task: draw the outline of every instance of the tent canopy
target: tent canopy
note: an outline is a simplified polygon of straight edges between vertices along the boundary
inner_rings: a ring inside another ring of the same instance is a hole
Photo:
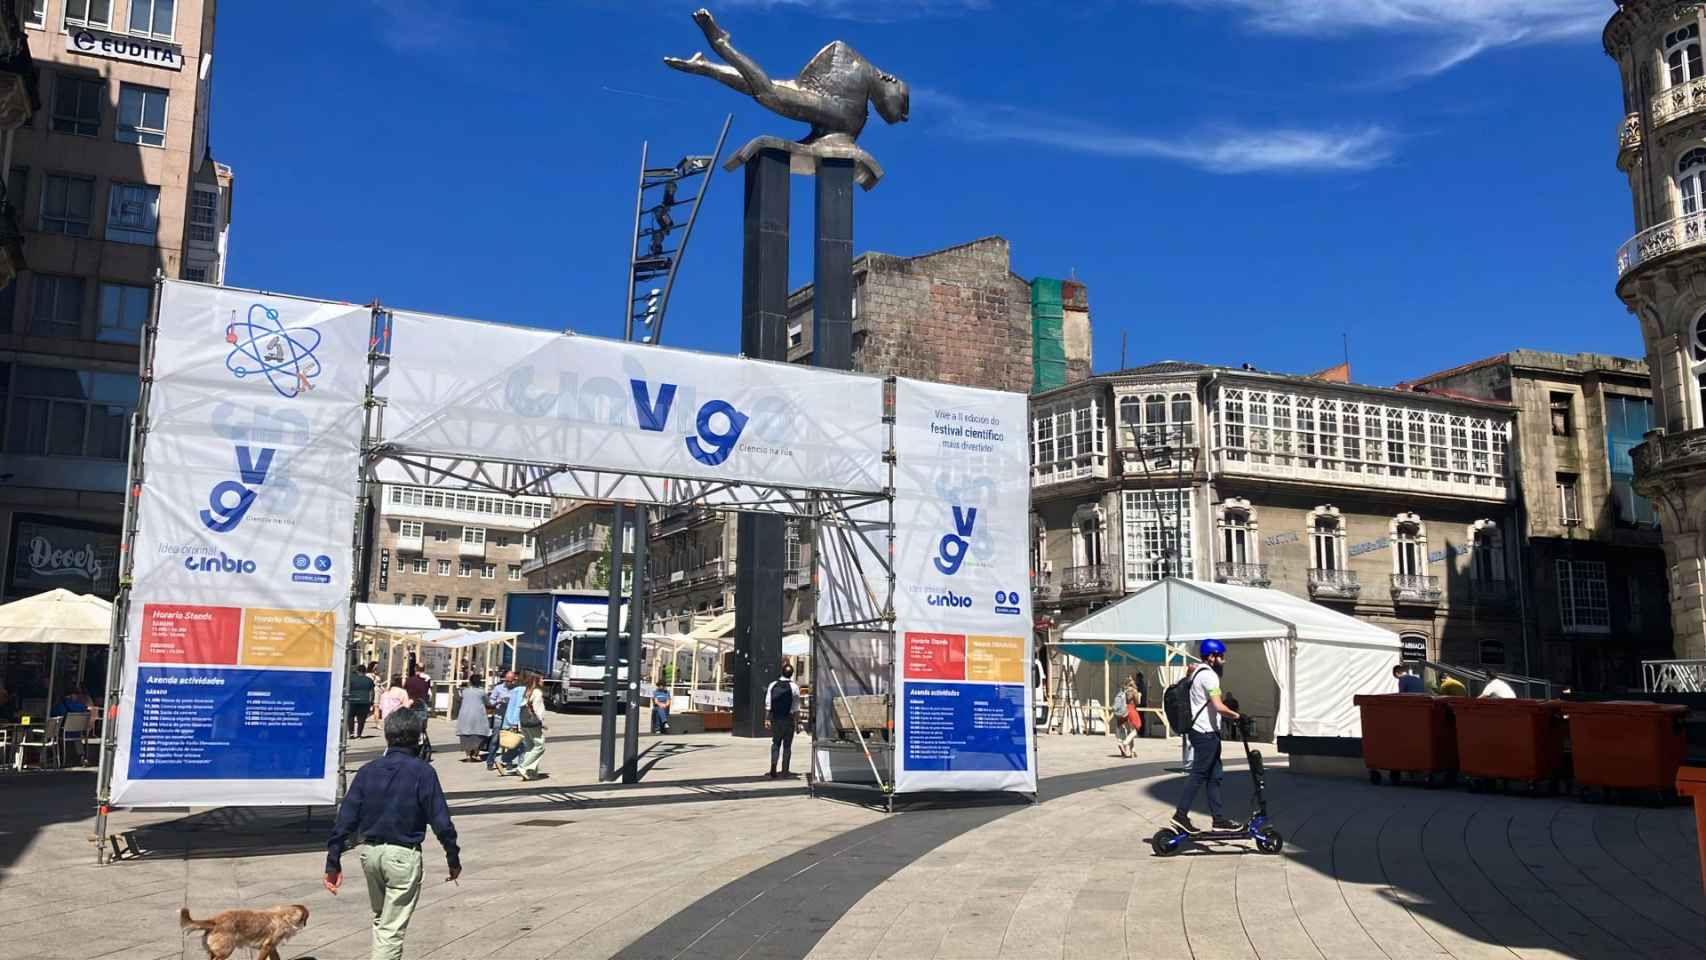
[[[441,628],[441,624],[433,613],[424,606],[416,606],[368,603],[358,603],[356,611],[356,627],[396,630],[437,630]]]
[[[111,603],[93,595],[78,594],[62,589],[55,589],[0,606],[0,643],[28,643],[88,645],[106,646],[111,640]]]
[[[782,655],[787,656],[808,656],[811,651],[811,637],[807,634],[799,633],[785,635],[782,640]]]
[[[519,636],[519,632],[503,631],[489,631],[479,632],[455,631],[460,635],[435,641],[429,636],[426,642],[435,644],[440,647],[450,649],[464,648],[495,641],[509,642]]]
[[[695,626],[691,633],[691,637],[696,640],[712,640],[722,638],[734,630],[736,617],[735,612],[731,611],[716,615],[706,621]]]
[[[1065,629],[1060,646],[1075,656],[1074,647],[1101,648],[1105,659],[1109,651],[1171,643],[1193,651],[1200,640],[1212,637],[1230,644],[1261,643],[1261,657],[1230,655],[1223,676],[1226,684],[1259,711],[1271,705],[1277,736],[1360,736],[1360,713],[1352,701],[1356,694],[1393,692],[1396,686],[1390,669],[1398,660],[1401,640],[1394,633],[1282,591],[1171,578],[1156,582]],[[1268,677],[1257,678],[1264,660]]]

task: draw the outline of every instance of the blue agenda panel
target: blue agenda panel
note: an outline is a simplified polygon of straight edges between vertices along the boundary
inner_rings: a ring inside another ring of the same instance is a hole
[[[330,671],[140,666],[138,670],[129,777],[136,780],[244,780],[319,779],[325,775],[331,687]]]
[[[903,684],[905,718],[904,767],[914,771],[1022,771],[1028,767],[1026,738],[1029,727],[1025,711],[1025,686],[1014,684],[909,681]]]

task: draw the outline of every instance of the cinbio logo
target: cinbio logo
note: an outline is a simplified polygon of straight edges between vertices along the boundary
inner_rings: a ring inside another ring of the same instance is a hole
[[[254,561],[233,558],[221,552],[214,556],[190,556],[185,559],[184,566],[188,570],[205,573],[246,575],[255,573],[257,568]]]
[[[955,594],[952,590],[945,593],[930,595],[927,600],[928,605],[935,607],[960,608],[971,608],[974,602],[971,597]]]

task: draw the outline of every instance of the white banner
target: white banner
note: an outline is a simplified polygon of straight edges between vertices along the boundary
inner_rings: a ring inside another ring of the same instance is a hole
[[[883,384],[879,378],[819,369],[393,311],[390,370],[377,392],[386,399],[383,440],[403,452],[572,465],[587,472],[637,473],[695,481],[737,481],[784,487],[874,493],[883,490]]]
[[[370,316],[368,308],[168,282],[162,291],[139,499],[113,790],[115,805],[327,804],[335,798],[352,541]]]
[[[1027,398],[1021,395],[901,379],[895,395],[896,510],[896,790],[1036,790],[1030,671],[1033,641],[1028,569],[1029,493]]]

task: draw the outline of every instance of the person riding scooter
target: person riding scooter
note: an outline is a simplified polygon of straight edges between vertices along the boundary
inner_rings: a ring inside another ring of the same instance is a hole
[[[1240,715],[1223,701],[1219,672],[1226,661],[1226,646],[1220,641],[1209,637],[1199,644],[1199,655],[1204,662],[1192,675],[1189,691],[1189,704],[1192,720],[1187,734],[1193,755],[1187,784],[1171,821],[1174,828],[1188,836],[1203,832],[1191,822],[1189,814],[1199,788],[1206,786],[1207,801],[1212,817],[1212,831],[1239,830],[1242,824],[1225,817],[1220,792],[1223,775],[1221,759],[1221,718],[1237,721]]]

